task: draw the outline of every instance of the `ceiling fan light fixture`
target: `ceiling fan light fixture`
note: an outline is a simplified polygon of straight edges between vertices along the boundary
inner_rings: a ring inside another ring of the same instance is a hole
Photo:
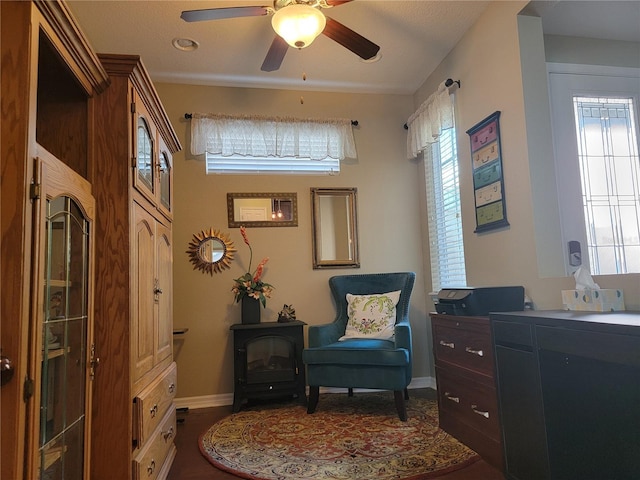
[[[272,18],[272,25],[277,34],[281,37],[291,46],[297,48],[304,48],[310,45],[320,33],[324,30],[326,23],[326,19],[323,13],[317,9],[309,5],[301,4],[294,4],[282,8],[276,11]]]

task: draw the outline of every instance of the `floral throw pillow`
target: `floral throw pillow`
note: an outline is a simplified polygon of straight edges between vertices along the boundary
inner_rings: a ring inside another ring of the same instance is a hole
[[[400,291],[389,292],[389,293],[362,295],[347,294],[346,297],[348,304],[348,320],[345,333],[339,340],[341,341],[352,338],[390,339],[394,334],[394,328],[396,321],[396,306],[400,297]]]

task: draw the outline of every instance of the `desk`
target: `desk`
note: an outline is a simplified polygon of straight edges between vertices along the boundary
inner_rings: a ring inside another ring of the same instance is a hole
[[[625,479],[640,478],[640,465],[637,459],[640,448],[638,429],[640,419],[640,312],[621,312],[599,313],[560,311],[530,311],[526,312],[494,313],[490,315],[496,354],[496,368],[505,453],[507,478],[523,480],[548,480]]]

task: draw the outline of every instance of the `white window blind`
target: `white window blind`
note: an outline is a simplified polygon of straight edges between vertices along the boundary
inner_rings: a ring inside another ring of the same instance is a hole
[[[335,174],[339,172],[340,160],[347,157],[355,159],[356,153],[351,121],[343,119],[320,120],[254,116],[235,116],[197,113],[192,115],[191,132],[191,150],[193,155],[200,155],[206,153],[207,173],[326,173]]]
[[[458,162],[457,156],[453,98],[444,81],[433,94],[428,97],[408,120],[407,157],[414,158],[423,153],[425,172],[425,182],[432,281],[432,292],[437,292],[443,287],[466,286],[466,278],[460,202]]]
[[[458,161],[457,156],[455,128],[450,128],[442,131],[438,141],[432,144],[424,150],[426,191],[432,280],[432,291],[436,292],[445,287],[466,286],[466,277],[460,203]]]
[[[206,174],[306,174],[310,175],[317,174],[324,174],[337,175],[340,171],[340,160],[329,157],[321,160],[312,160],[308,158],[286,157],[269,157],[234,155],[226,156],[211,154],[206,152]]]

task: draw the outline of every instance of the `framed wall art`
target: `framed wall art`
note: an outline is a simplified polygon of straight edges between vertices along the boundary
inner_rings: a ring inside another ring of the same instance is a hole
[[[503,164],[501,150],[499,125],[500,111],[496,111],[484,119],[466,132],[470,137],[475,204],[476,226],[475,233],[480,233],[510,225],[507,220],[504,189]]]

